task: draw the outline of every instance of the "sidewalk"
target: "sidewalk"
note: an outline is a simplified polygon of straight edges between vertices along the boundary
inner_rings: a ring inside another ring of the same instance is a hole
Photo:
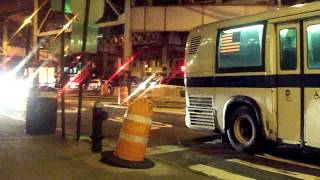
[[[9,180],[13,179],[26,180],[30,179],[34,180],[53,179],[113,179],[128,179],[132,180],[139,179],[188,179],[192,173],[184,169],[176,168],[174,163],[168,163],[157,159],[156,155],[147,155],[148,158],[156,163],[156,166],[150,169],[141,170],[120,168],[107,165],[100,162],[100,154],[91,154],[89,141],[85,140],[76,143],[72,136],[63,141],[59,135],[31,136],[23,132],[25,122],[12,120],[0,120],[0,142],[0,179],[4,179]],[[115,143],[104,140],[103,150],[114,150]]]

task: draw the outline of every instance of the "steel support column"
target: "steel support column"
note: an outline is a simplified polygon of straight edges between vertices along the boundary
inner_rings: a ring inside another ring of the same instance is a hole
[[[125,20],[124,29],[124,38],[123,53],[124,51],[122,65],[128,62],[131,55],[132,55],[132,51],[131,32],[131,1],[127,0],[129,1],[125,1]],[[118,95],[120,100],[119,105],[120,103],[122,104],[129,94],[131,92],[126,93],[126,86],[129,90],[130,89],[128,86],[128,81],[127,76],[130,74],[123,74],[122,78],[120,78],[120,91]],[[130,65],[129,65],[125,67],[125,70],[129,71],[129,70]]]
[[[282,4],[282,1],[281,0],[277,0],[278,4],[278,8],[281,8]]]
[[[153,4],[153,0],[147,0],[147,2],[148,6],[152,6]]]
[[[132,52],[131,32],[131,1],[127,0],[129,1],[125,1],[125,16],[124,33],[124,59],[126,60],[131,56]]]
[[[7,55],[8,39],[8,21],[7,19],[3,21],[3,26],[2,41],[2,47],[3,55],[5,56]]]
[[[37,12],[33,18],[33,30],[32,43],[32,47],[35,48],[37,47],[38,41],[37,43],[38,39],[37,40],[38,36],[38,14]],[[34,0],[34,12],[36,12],[38,10],[39,6],[39,0]],[[38,49],[34,55],[33,54],[34,60],[34,62],[38,62]]]

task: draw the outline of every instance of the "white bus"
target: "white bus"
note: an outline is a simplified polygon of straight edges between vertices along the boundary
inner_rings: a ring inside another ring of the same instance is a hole
[[[254,149],[266,140],[283,143],[296,144],[302,147],[313,147],[320,148],[320,2],[301,4],[279,10],[217,22],[195,28],[190,33],[186,47],[186,125],[193,129],[206,129],[217,130],[227,136],[233,148],[239,151],[246,151]]]

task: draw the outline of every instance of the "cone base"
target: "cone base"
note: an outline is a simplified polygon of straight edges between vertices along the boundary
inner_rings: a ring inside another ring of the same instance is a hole
[[[105,151],[101,153],[102,159],[101,157],[101,162],[114,166],[126,168],[135,169],[146,169],[154,167],[155,163],[145,158],[144,161],[131,161],[119,158],[113,154],[113,151]]]

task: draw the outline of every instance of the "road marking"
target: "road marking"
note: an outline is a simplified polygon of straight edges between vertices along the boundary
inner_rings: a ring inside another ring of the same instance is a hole
[[[173,125],[160,122],[152,121],[151,130],[157,130],[163,128],[172,128],[173,126]],[[109,118],[107,119],[115,122],[122,123],[124,119],[124,117],[117,117],[113,118]]]
[[[261,170],[266,171],[273,173],[279,174],[292,177],[295,178],[301,179],[316,180],[320,180],[320,178],[319,177],[307,174],[305,174],[297,172],[289,171],[280,169],[267,166],[253,163],[238,159],[228,159],[225,161],[236,163],[247,166],[253,168]]]
[[[184,151],[189,150],[189,148],[187,148],[175,145],[168,145],[164,146],[160,146],[152,147],[147,148],[147,155],[156,155],[168,153]]]
[[[71,103],[78,102],[78,100],[74,100],[68,99],[70,100],[65,100],[65,103]],[[92,103],[96,101],[97,100],[82,100],[83,103]]]
[[[80,136],[80,140],[86,141],[90,141],[91,143],[92,139],[88,136]]]
[[[280,162],[285,163],[286,163],[299,166],[315,169],[319,169],[320,171],[320,167],[318,166],[307,164],[301,163],[296,161],[290,160],[285,159],[277,157],[267,154],[262,154],[264,155],[255,155],[255,156],[266,159]]]
[[[212,176],[218,179],[231,180],[229,179],[240,180],[254,180],[251,178],[247,177],[236,174],[234,174],[230,172],[224,170],[209,166],[201,164],[197,164],[195,165],[189,166],[189,170],[190,169],[194,171],[202,173],[209,176]]]
[[[166,108],[161,108],[155,107],[154,109],[153,107],[153,112],[158,113],[162,113],[176,115],[185,115],[185,111],[184,109],[180,109]],[[106,104],[105,102],[104,106],[106,107],[120,109],[127,109],[127,107],[125,106],[116,105],[110,104]]]
[[[65,113],[77,113],[78,112],[78,108],[67,108],[66,110],[65,108]],[[86,108],[82,108],[81,111],[85,111],[88,109]],[[61,113],[61,109],[60,108],[57,112],[57,113]]]

